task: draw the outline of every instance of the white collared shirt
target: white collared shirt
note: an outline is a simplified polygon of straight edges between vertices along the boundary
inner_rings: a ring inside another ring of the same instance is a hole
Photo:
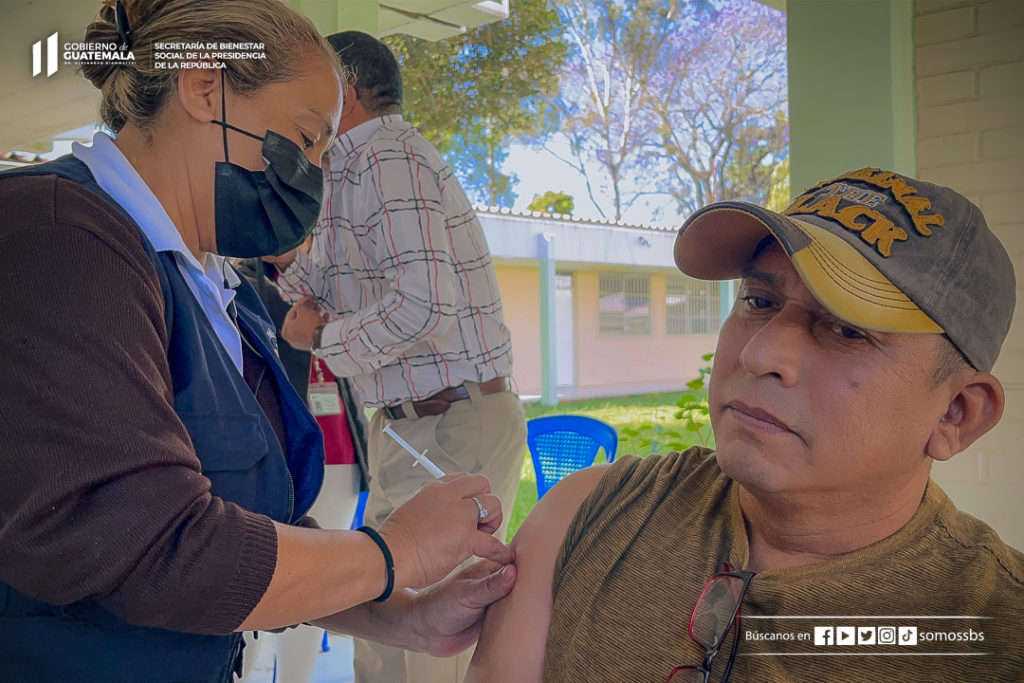
[[[318,353],[337,377],[351,377],[366,405],[379,406],[418,400],[467,381],[480,382],[512,373],[512,349],[490,253],[478,218],[456,178],[432,145],[398,114],[368,120],[337,137],[324,168],[326,183],[323,207],[313,237],[310,255],[298,250],[294,263],[277,279],[281,289],[291,300],[307,294],[332,315],[324,329]]]
[[[239,331],[228,309],[240,280],[233,268],[219,255],[206,252],[202,263],[188,250],[180,234],[163,207],[145,182],[107,134],[97,131],[90,146],[74,143],[71,153],[89,168],[100,187],[132,217],[158,252],[171,252],[179,270],[239,372],[243,372],[242,343]]]

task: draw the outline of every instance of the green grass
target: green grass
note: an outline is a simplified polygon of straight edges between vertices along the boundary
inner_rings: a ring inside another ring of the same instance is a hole
[[[553,408],[534,403],[523,406],[528,419],[553,414],[579,414],[599,419],[612,425],[619,434],[618,455],[633,454],[643,457],[653,452],[662,453],[696,444],[713,445],[709,426],[705,423],[695,432],[687,430],[683,422],[675,417],[681,392],[670,394],[652,394],[563,402]],[[524,459],[518,491],[511,513],[508,530],[508,540],[512,537],[537,502],[536,477],[528,450],[524,455]],[[597,462],[604,462],[604,456],[600,453]],[[691,392],[703,397],[706,392]]]

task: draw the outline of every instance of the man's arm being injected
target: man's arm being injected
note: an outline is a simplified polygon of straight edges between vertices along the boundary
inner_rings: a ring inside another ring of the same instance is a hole
[[[520,528],[512,542],[516,555],[517,580],[512,592],[489,608],[485,617],[481,635],[464,683],[539,683],[542,677],[545,655],[545,648],[552,608],[552,585],[555,562],[567,530],[581,503],[594,488],[608,466],[598,465],[574,473],[557,484],[541,499]]]

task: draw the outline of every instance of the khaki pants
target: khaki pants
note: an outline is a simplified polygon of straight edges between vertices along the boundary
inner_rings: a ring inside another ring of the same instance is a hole
[[[400,504],[414,494],[420,485],[434,478],[421,466],[413,467],[415,460],[382,430],[390,421],[395,432],[420,451],[427,449],[427,456],[446,473],[462,472],[483,473],[490,479],[492,490],[501,498],[504,517],[502,525],[495,535],[503,541],[518,485],[525,449],[525,417],[518,397],[510,392],[481,395],[475,384],[466,382],[471,399],[455,402],[444,415],[419,418],[411,417],[391,422],[380,410],[372,418],[369,433],[368,455],[370,476],[369,491],[364,519],[366,524],[376,527]],[[454,657],[436,658],[385,646],[358,638],[354,641],[354,670],[356,683],[461,683],[472,655],[472,649]]]

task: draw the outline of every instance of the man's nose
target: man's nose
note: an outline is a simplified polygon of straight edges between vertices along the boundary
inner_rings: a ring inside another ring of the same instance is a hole
[[[807,312],[795,306],[786,306],[773,316],[747,341],[740,355],[740,362],[744,370],[756,376],[775,376],[784,387],[794,386],[799,380],[802,364],[812,342]]]

